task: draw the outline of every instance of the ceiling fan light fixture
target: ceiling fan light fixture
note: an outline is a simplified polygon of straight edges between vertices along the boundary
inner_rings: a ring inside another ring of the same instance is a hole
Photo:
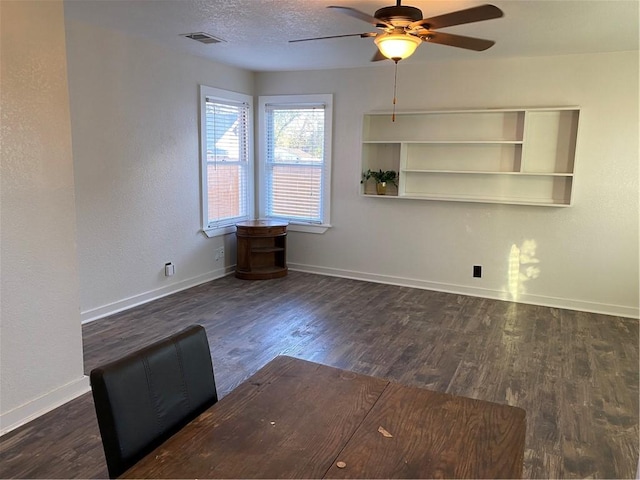
[[[412,55],[422,40],[418,37],[404,33],[393,33],[384,33],[375,37],[374,41],[382,55],[390,59],[397,61],[405,59]]]

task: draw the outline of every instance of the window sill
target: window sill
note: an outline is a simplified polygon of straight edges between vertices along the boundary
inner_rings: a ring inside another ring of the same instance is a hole
[[[332,226],[329,224],[321,224],[317,225],[305,224],[298,224],[290,222],[287,228],[288,231],[309,233],[320,234],[324,234]]]
[[[288,222],[287,231],[320,234],[324,234],[328,229],[332,227],[330,224],[305,224]],[[236,226],[234,225],[219,228],[203,229],[202,232],[206,237],[211,238],[231,234],[236,232]]]
[[[228,234],[235,233],[236,229],[235,224],[230,226],[223,227],[217,228],[203,229],[202,232],[206,237],[211,238]]]

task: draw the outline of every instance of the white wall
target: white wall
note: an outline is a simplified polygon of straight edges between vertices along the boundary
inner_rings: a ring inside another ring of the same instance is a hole
[[[76,257],[74,187],[66,64],[63,9],[61,1],[1,1],[0,6],[2,55],[1,59],[2,147],[1,170],[1,249],[0,412],[0,434],[88,390],[88,382],[83,373],[81,328],[78,306],[78,270]]]
[[[556,106],[581,106],[574,198],[575,205],[569,208],[556,208],[427,201],[393,201],[359,196],[361,118],[365,111],[390,110],[393,93],[393,66],[328,71],[261,73],[256,78],[257,95],[320,93],[334,93],[334,119],[332,229],[323,235],[289,233],[288,262],[291,268],[510,300],[507,290],[508,257],[512,246],[535,240],[540,276],[522,283],[518,301],[638,317],[638,51],[606,54],[484,60],[451,63],[414,64],[401,61],[398,74],[398,110]],[[483,279],[472,279],[473,264],[483,265]]]
[[[142,40],[74,21],[67,21],[67,41],[78,224],[78,250],[80,274],[80,304],[83,320],[95,318],[171,292],[215,278],[225,273],[225,261],[214,261],[214,249],[225,244],[226,264],[233,265],[235,243],[232,237],[205,238],[201,233],[198,120],[199,116],[199,83],[252,95],[254,78],[252,73],[153,45]],[[175,277],[164,277],[165,262],[175,263]]]
[[[508,257],[512,246],[534,239],[540,276],[522,283],[519,301],[633,316],[638,316],[638,52],[535,58],[473,61],[425,64],[399,64],[399,109],[433,109],[579,105],[582,109],[573,208],[555,208],[417,201],[391,201],[359,197],[361,117],[364,112],[391,107],[393,80],[393,64],[358,69],[254,74],[155,46],[137,38],[71,21],[66,25],[77,204],[81,318],[95,318],[221,275],[235,263],[233,236],[207,239],[200,233],[198,146],[198,83],[250,94],[335,93],[335,103],[332,229],[324,235],[290,233],[288,260],[291,268],[510,300],[507,290]],[[170,260],[176,264],[176,276],[165,278],[162,265]],[[225,242],[226,260],[216,262],[212,251]],[[471,278],[473,264],[483,264],[483,279]]]

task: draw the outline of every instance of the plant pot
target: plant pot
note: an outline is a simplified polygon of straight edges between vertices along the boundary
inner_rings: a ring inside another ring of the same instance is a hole
[[[376,190],[378,195],[386,195],[386,182],[379,182],[381,183],[376,183]]]

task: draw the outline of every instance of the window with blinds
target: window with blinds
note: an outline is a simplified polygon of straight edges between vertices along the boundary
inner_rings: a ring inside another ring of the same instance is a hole
[[[208,87],[201,87],[203,114],[201,128],[203,211],[203,228],[205,232],[226,233],[226,227],[232,227],[238,222],[252,217],[253,177],[251,154],[251,133],[252,129],[251,114],[251,97]]]
[[[264,117],[263,126],[263,150],[261,170],[263,190],[263,194],[260,199],[262,217],[288,220],[290,223],[327,225],[329,217],[330,148],[331,110],[330,96],[324,96],[266,97],[261,98],[261,110]]]

